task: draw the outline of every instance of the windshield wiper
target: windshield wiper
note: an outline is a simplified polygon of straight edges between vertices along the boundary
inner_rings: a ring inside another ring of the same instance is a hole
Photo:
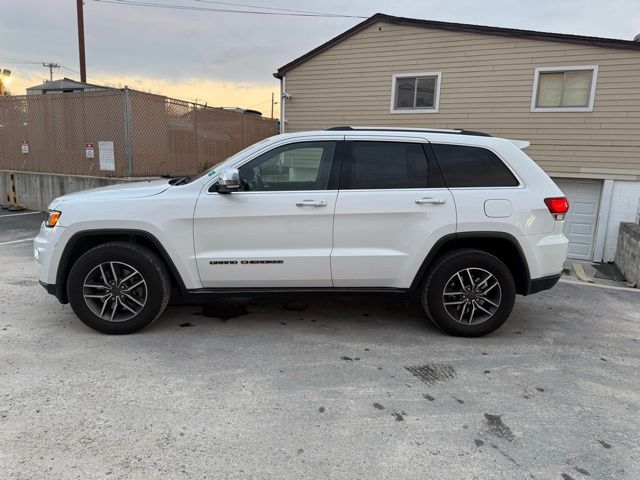
[[[181,176],[179,177],[172,178],[169,180],[169,184],[173,186],[177,186],[184,185],[190,182],[192,177],[188,176]]]

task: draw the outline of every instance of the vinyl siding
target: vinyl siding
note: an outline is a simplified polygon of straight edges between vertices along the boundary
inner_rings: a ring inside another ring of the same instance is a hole
[[[526,151],[551,175],[562,177],[600,178],[640,180],[640,51],[606,48],[549,41],[521,39],[391,24],[382,21],[370,26],[292,69],[286,73],[286,91],[294,97],[286,102],[286,132],[320,129],[338,125],[379,125],[403,127],[464,128],[483,131],[498,136],[529,140],[532,144]],[[535,67],[598,65],[594,110],[590,112],[530,112]],[[390,113],[392,74],[407,72],[442,72],[439,113]]]

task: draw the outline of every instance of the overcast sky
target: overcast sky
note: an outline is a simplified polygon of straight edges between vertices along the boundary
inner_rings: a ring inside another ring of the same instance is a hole
[[[279,67],[356,24],[362,20],[345,18],[305,18],[157,9],[84,0],[88,81],[129,86],[188,99],[200,98],[218,106],[250,106],[263,102],[258,108],[267,112],[272,91],[277,91],[278,84],[271,75]],[[225,0],[232,3],[367,16],[379,12],[408,17],[626,39],[632,39],[640,30],[640,0],[353,0],[349,1],[327,0]],[[39,65],[20,62],[57,62],[68,70],[56,70],[54,76],[77,78],[78,63],[75,0],[3,0],[0,18],[0,66],[14,71],[9,89],[14,94],[24,94],[24,87],[39,83],[48,76],[48,70]],[[147,2],[217,8],[235,8],[194,0],[143,0]]]

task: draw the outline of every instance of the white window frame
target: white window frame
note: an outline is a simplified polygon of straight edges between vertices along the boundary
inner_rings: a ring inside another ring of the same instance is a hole
[[[595,94],[598,69],[598,65],[585,65],[581,66],[542,67],[535,68],[531,105],[530,112],[592,112],[594,107]],[[537,107],[537,101],[540,73],[557,72],[568,72],[571,71],[592,71],[592,76],[590,88],[588,105],[583,107]]]
[[[392,75],[391,99],[390,108],[390,114],[406,114],[437,113],[439,110],[439,103],[440,91],[442,72],[420,72],[418,73],[398,73]],[[398,79],[407,78],[421,78],[424,77],[436,77],[436,82],[434,96],[434,107],[424,107],[406,108],[396,109],[396,88]]]

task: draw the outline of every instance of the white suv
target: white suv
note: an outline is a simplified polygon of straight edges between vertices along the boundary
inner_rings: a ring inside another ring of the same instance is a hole
[[[48,216],[33,244],[41,284],[62,303],[69,303],[78,317],[88,326],[105,333],[119,334],[137,331],[158,318],[169,302],[198,303],[219,295],[249,295],[261,292],[311,292],[326,291],[413,294],[420,298],[426,315],[442,329],[454,335],[481,336],[498,328],[510,315],[516,294],[526,295],[550,288],[558,282],[569,244],[562,231],[568,204],[561,191],[521,149],[529,144],[462,130],[400,129],[372,127],[337,127],[332,129],[274,136],[245,149],[194,180],[188,177],[116,185],[63,196],[51,202]]]

